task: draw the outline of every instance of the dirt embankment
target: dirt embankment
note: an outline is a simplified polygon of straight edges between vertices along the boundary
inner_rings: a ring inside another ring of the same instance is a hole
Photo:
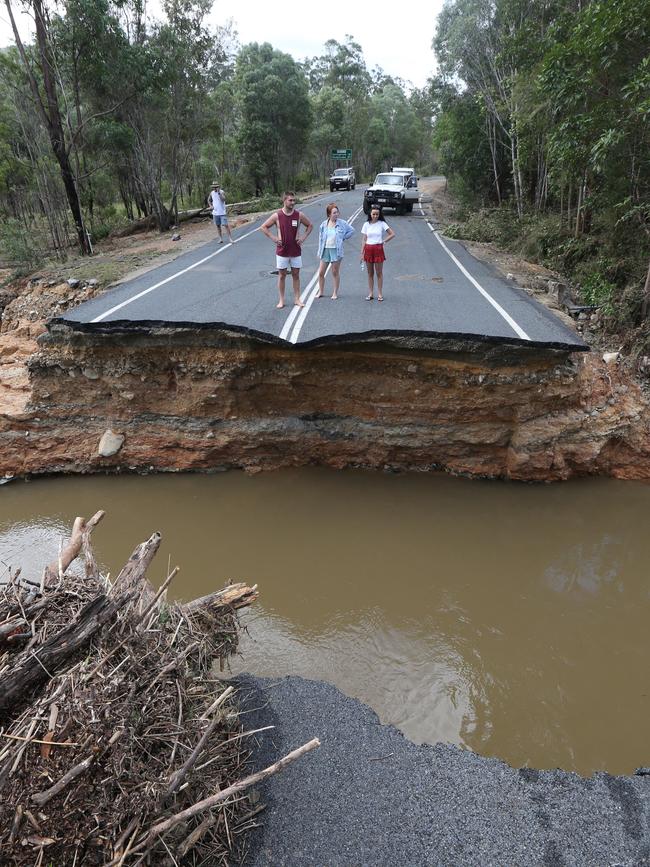
[[[151,333],[81,334],[58,325],[40,338],[38,351],[29,358],[29,397],[21,412],[0,418],[0,475],[52,472],[212,470],[239,466],[251,471],[312,463],[337,467],[358,466],[404,470],[441,470],[478,476],[533,480],[565,479],[575,475],[598,473],[624,478],[650,478],[650,429],[647,406],[639,389],[630,384],[617,370],[589,356],[544,353],[473,345],[374,343],[300,350],[266,345],[243,336],[190,329],[159,329]]]
[[[621,478],[650,478],[650,411],[641,388],[617,359],[606,365],[600,352],[574,355],[465,343],[399,340],[314,348],[286,348],[230,333],[172,328],[133,333],[83,334],[56,325],[47,331],[43,322],[100,290],[90,282],[75,284],[42,276],[26,285],[5,308],[0,336],[0,476],[55,472],[212,470],[239,466],[251,471],[310,463],[405,470],[440,470],[478,476],[544,481],[598,473]]]

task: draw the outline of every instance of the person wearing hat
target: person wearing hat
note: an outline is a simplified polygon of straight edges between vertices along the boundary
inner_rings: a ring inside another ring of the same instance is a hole
[[[212,208],[212,213],[213,221],[218,230],[220,243],[223,243],[222,231],[222,227],[226,228],[230,242],[234,243],[226,214],[226,205],[225,194],[217,181],[211,184],[211,190],[208,197],[209,204]]]

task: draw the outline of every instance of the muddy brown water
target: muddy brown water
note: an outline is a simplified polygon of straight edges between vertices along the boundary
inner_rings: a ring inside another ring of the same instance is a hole
[[[291,673],[329,681],[374,707],[382,721],[394,724],[416,742],[448,741],[519,766],[559,767],[585,774],[601,769],[624,774],[650,762],[646,723],[650,716],[650,581],[650,485],[594,479],[546,486],[478,482],[439,476],[337,472],[311,468],[250,476],[235,472],[212,475],[58,478],[13,483],[0,488],[0,573],[11,564],[35,575],[57,550],[77,513],[88,516],[103,507],[108,515],[93,535],[98,561],[114,575],[137,544],[159,529],[164,542],[149,575],[155,584],[164,578],[169,563],[181,566],[174,593],[185,600],[220,587],[227,578],[259,583],[261,600],[244,619],[248,627],[232,669],[273,676]]]

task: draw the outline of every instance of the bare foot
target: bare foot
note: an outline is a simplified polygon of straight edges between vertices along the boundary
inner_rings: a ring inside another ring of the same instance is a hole
[[[317,299],[321,298],[323,297],[323,293],[319,293],[314,297]]]
[[[331,300],[338,300],[338,296],[335,294],[334,293],[331,297]]]
[[[276,305],[276,309],[281,309],[285,306],[284,303],[285,302],[280,302]]]
[[[294,306],[301,308],[305,308],[305,304],[300,300],[294,302]]]

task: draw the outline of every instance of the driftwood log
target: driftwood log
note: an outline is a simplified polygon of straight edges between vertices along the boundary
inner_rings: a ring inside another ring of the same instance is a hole
[[[186,604],[168,603],[166,593],[178,570],[173,570],[157,591],[147,580],[147,571],[161,543],[157,532],[137,548],[112,583],[98,571],[90,544],[90,533],[104,515],[100,511],[88,521],[76,518],[69,541],[36,581],[14,572],[9,583],[0,587],[0,865],[107,865],[133,867],[138,864],[173,865],[208,863],[214,865],[230,863],[260,808],[247,800],[246,789],[318,745],[314,740],[259,774],[246,777],[247,736],[237,716],[236,691],[219,680],[218,669],[238,645],[237,609],[250,605],[257,597],[257,587],[237,583]],[[67,571],[82,551],[85,556],[85,575]]]
[[[86,605],[72,623],[50,638],[34,650],[25,650],[10,668],[0,679],[0,721],[4,717],[8,709],[15,708],[29,695],[35,687],[51,678],[70,657],[86,646],[103,625],[113,618],[121,605],[125,604],[126,596],[112,601],[106,595],[100,595]]]

